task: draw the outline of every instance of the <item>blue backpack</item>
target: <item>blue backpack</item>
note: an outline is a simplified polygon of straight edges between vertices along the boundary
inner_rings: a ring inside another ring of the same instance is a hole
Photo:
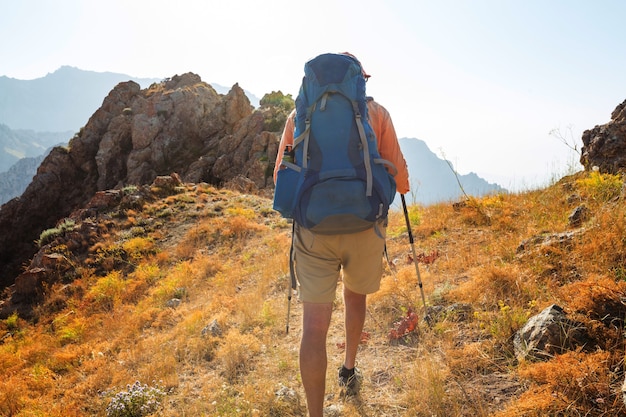
[[[393,176],[387,171],[386,164],[394,171],[393,164],[382,159],[378,152],[377,139],[369,122],[364,78],[360,64],[355,58],[341,54],[323,54],[305,63],[305,73],[296,102],[296,111],[293,149],[286,149],[281,168],[278,172],[274,197],[274,208],[287,218],[292,218],[303,227],[322,234],[354,233],[368,229],[381,219],[385,219],[396,192],[396,186]]]

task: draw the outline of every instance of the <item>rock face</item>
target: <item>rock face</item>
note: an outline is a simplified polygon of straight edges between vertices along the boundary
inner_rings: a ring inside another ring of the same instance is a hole
[[[583,146],[580,161],[586,170],[590,170],[594,167],[598,167],[600,172],[615,174],[626,169],[626,100],[618,105],[611,115],[611,121],[606,124],[597,126],[590,130],[586,130],[582,136]]]
[[[121,188],[125,186],[149,184],[158,176],[176,173],[186,182],[204,182],[220,185],[243,175],[258,189],[274,187],[271,175],[279,140],[279,132],[264,131],[266,117],[280,109],[264,108],[254,111],[243,90],[235,84],[227,95],[221,95],[192,72],[166,80],[143,90],[133,81],[118,84],[107,96],[85,126],[69,143],[68,147],[55,147],[41,164],[33,180],[21,196],[8,202],[0,208],[0,281],[0,289],[10,285],[36,250],[35,243],[42,231],[55,226],[56,222],[87,203],[98,191]]]

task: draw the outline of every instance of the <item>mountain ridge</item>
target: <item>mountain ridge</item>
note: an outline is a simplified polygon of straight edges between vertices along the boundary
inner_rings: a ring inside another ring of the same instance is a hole
[[[135,81],[143,88],[162,81],[162,78],[142,78],[114,72],[100,72],[85,70],[66,65],[43,77],[30,80],[21,80],[0,75],[0,89],[3,93],[0,97],[0,122],[14,129],[26,129],[41,132],[46,131],[55,132],[68,131],[77,132],[100,106],[104,97],[120,82]],[[230,88],[215,84],[214,88],[224,95]],[[247,92],[252,103],[258,105],[258,98],[251,93]]]
[[[63,66],[44,77],[31,80],[17,80],[3,76],[0,80],[0,87],[7,82],[9,87],[0,98],[0,167],[0,204],[20,195],[25,191],[36,171],[36,167],[29,163],[17,164],[19,157],[38,157],[45,149],[58,144],[65,146],[79,131],[94,113],[87,111],[89,106],[82,107],[80,112],[70,103],[88,100],[94,109],[98,108],[106,96],[120,80],[135,80],[145,90],[147,85],[158,84],[161,80],[149,78],[135,78],[121,73],[86,71],[70,66]],[[457,181],[459,179],[468,195],[482,195],[486,193],[502,191],[498,186],[488,184],[479,178],[468,176],[455,176],[449,166],[443,163],[424,145],[415,152],[424,153],[416,156],[411,155],[414,146],[410,145],[410,138],[400,139],[401,146],[406,142],[405,153],[414,190],[411,194],[413,201],[422,204],[429,204],[456,199],[462,194]],[[59,114],[57,121],[66,127],[71,125],[72,129],[59,133],[48,133],[37,131],[37,128],[47,128],[52,126],[39,123],[50,117],[49,107],[57,109]],[[29,109],[29,113],[20,114],[21,119],[26,121],[16,124],[28,124],[29,131],[10,128],[11,115],[2,105],[3,101],[14,103],[19,107],[12,106],[10,111],[17,113],[20,105]],[[243,90],[254,108],[260,107],[260,100],[248,91]],[[52,104],[37,105],[41,94],[45,97],[54,96],[56,101]],[[210,84],[218,94],[227,95],[231,89],[217,84]],[[8,125],[2,120],[10,119]],[[105,93],[100,93],[110,87]],[[23,173],[21,179],[18,173]]]

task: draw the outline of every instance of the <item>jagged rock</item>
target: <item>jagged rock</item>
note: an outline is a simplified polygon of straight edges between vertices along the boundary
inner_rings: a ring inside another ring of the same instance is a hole
[[[618,105],[611,115],[611,120],[607,124],[595,126],[593,129],[587,130],[582,135],[583,146],[581,150],[581,156],[580,161],[587,171],[597,167],[601,173],[608,173],[615,174],[626,169],[626,100]]]
[[[182,185],[182,182],[178,174],[174,173],[172,175],[166,176],[159,176],[155,178],[152,184],[155,187],[172,190]]]
[[[98,191],[86,205],[86,209],[92,209],[105,208],[112,207],[119,204],[121,197],[122,193],[118,190],[106,190],[104,191]]]
[[[575,236],[579,235],[583,231],[578,230],[572,231],[550,234],[541,234],[522,241],[516,250],[518,254],[522,253],[536,246],[543,247],[555,246],[567,248],[572,242]]]
[[[299,409],[301,406],[301,401],[300,397],[295,389],[286,386],[281,383],[275,393],[276,398],[281,401],[291,406],[292,409]]]
[[[178,307],[182,302],[183,301],[178,298],[172,298],[166,302],[166,306],[174,309]]]
[[[41,264],[45,270],[57,271],[62,272],[69,270],[72,266],[70,260],[62,254],[56,253],[49,254],[45,254],[43,255]]]
[[[252,193],[258,190],[258,188],[254,182],[250,179],[241,175],[239,175],[224,184],[225,188],[242,193]]]
[[[45,268],[31,268],[21,274],[15,279],[14,294],[13,300],[33,297],[41,287],[42,282],[45,280],[46,274]]]
[[[125,195],[107,190],[121,189],[130,185],[140,186],[149,185],[158,177],[177,173],[181,180],[221,185],[243,174],[259,189],[273,188],[272,171],[279,140],[279,132],[265,132],[267,109],[254,110],[244,92],[236,83],[226,95],[220,95],[196,74],[189,73],[173,77],[143,90],[133,81],[119,83],[105,98],[102,105],[91,117],[86,125],[70,141],[68,147],[55,147],[41,164],[33,180],[21,196],[0,207],[0,289],[12,284],[37,249],[34,243],[43,230],[53,227],[58,220],[74,213],[84,219],[97,212],[97,208],[113,203],[118,197],[124,199]],[[128,203],[141,204],[141,200]]]
[[[589,211],[588,206],[582,205],[577,207],[576,207],[568,217],[569,225],[572,227],[578,227],[589,218]]]
[[[222,335],[222,330],[220,326],[216,319],[213,320],[213,321],[206,326],[201,330],[201,334],[204,336],[210,335],[214,337],[218,337]]]
[[[516,357],[520,360],[547,360],[551,358],[556,354],[562,353],[573,348],[579,339],[581,340],[584,329],[580,324],[568,319],[562,308],[557,305],[551,305],[535,316],[531,317],[521,330],[516,333],[514,337],[514,346]]]

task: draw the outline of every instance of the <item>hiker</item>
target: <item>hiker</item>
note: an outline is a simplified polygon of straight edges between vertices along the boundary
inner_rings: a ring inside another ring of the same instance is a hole
[[[343,281],[343,296],[345,308],[345,357],[338,373],[338,382],[347,395],[357,395],[363,378],[356,366],[356,358],[366,315],[366,295],[376,292],[380,287],[387,221],[385,210],[384,216],[368,223],[366,229],[354,232],[344,232],[343,221],[331,223],[331,229],[319,232],[295,215],[292,249],[299,298],[303,306],[303,325],[299,359],[301,377],[305,392],[310,416],[322,416],[325,393],[325,382],[327,367],[327,357],[326,342],[338,281]],[[391,201],[396,190],[402,194],[409,192],[408,172],[389,113],[384,107],[369,97],[365,98],[364,82],[371,77],[363,69],[359,61],[352,54],[327,54],[316,61],[316,76],[310,76],[317,82],[327,74],[319,62],[345,61],[341,65],[357,65],[362,86],[366,112],[369,116],[364,129],[371,129],[375,135],[373,160],[378,163],[381,159],[391,162],[395,167],[384,168],[384,175],[395,180]],[[274,173],[275,183],[281,169],[287,169],[283,158],[286,154],[291,162],[294,156],[289,152],[294,146],[294,130],[298,139],[297,113],[308,108],[323,109],[324,104],[318,103],[318,107],[300,102],[307,100],[302,88],[296,103],[296,108],[288,117],[280,143]],[[315,130],[315,117],[321,117],[313,113],[305,123],[312,123],[311,131]],[[311,167],[315,165],[313,152],[308,159]],[[348,105],[352,119],[350,123],[354,123],[353,108]],[[319,206],[328,205],[328,201],[318,201]],[[306,135],[309,127],[299,129]],[[319,130],[311,134],[320,137]],[[337,227],[336,234],[332,227]]]

